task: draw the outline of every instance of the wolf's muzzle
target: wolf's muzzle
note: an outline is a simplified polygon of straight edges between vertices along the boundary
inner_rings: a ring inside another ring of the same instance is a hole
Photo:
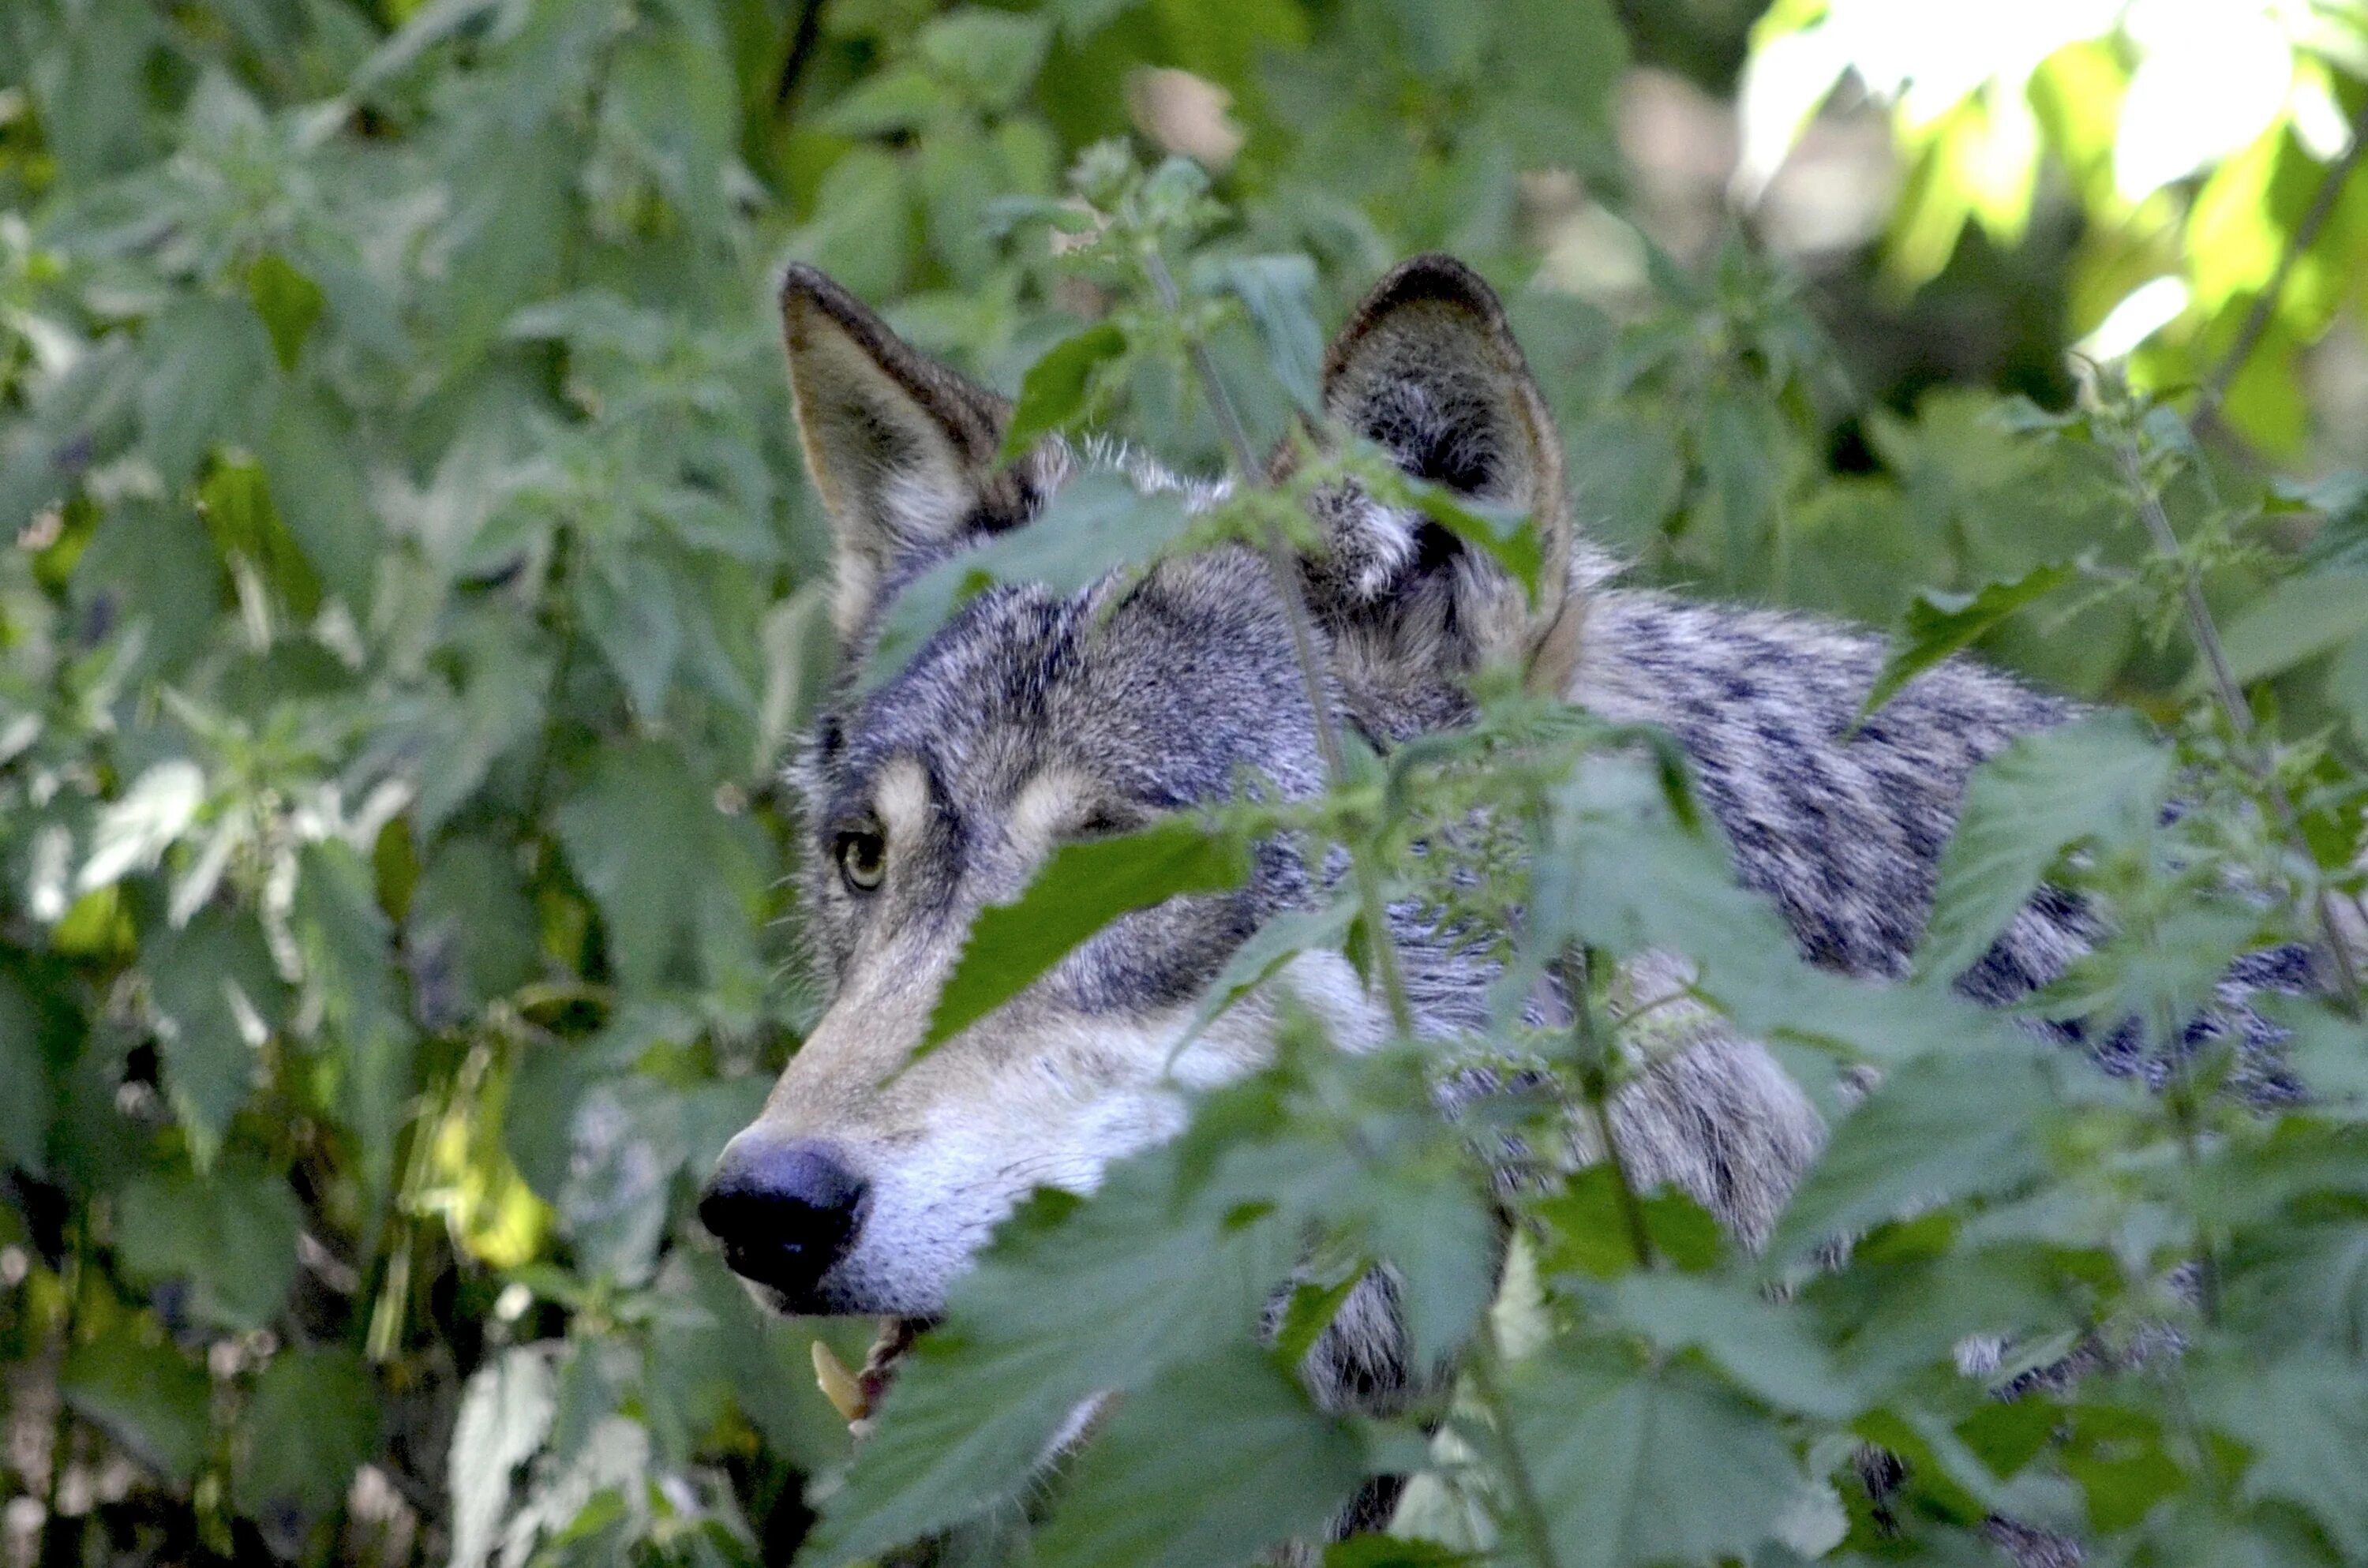
[[[782,1295],[790,1312],[821,1310],[814,1300],[821,1280],[849,1250],[861,1224],[870,1187],[827,1144],[807,1140],[772,1142],[745,1135],[727,1149],[700,1201],[700,1222],[723,1244],[727,1262],[735,1272]]]

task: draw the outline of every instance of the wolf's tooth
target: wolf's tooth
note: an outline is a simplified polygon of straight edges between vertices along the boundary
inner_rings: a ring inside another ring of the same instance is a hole
[[[851,1423],[866,1415],[866,1403],[858,1381],[825,1341],[816,1338],[812,1345],[812,1358],[818,1387],[824,1395],[842,1416]]]

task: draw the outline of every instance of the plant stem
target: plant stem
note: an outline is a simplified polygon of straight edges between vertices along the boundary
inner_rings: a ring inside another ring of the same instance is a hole
[[[2311,203],[2286,241],[2271,276],[2254,299],[2232,345],[2204,381],[2204,412],[2213,414],[2224,401],[2227,390],[2255,351],[2271,321],[2296,264],[2330,217],[2342,188],[2368,149],[2368,105],[2351,122],[2350,144],[2321,178]]]
[[[1491,1324],[1477,1355],[1472,1357],[1464,1370],[1469,1385],[1486,1411],[1495,1439],[1498,1463],[1510,1494],[1514,1521],[1528,1539],[1529,1554],[1540,1568],[1560,1568],[1554,1552],[1553,1530],[1540,1493],[1514,1439],[1503,1397],[1495,1381],[1493,1365],[1502,1357]]]
[[[1581,949],[1575,961],[1566,958],[1556,965],[1557,977],[1564,987],[1572,1014],[1574,1041],[1580,1064],[1583,1096],[1603,1148],[1605,1162],[1615,1177],[1618,1202],[1630,1245],[1639,1267],[1651,1268],[1655,1257],[1645,1217],[1619,1145],[1608,1102],[1608,1050],[1597,1028],[1589,984],[1593,966],[1591,954]]]
[[[2249,704],[2233,672],[2192,563],[2188,562],[2157,494],[2146,478],[2135,436],[2124,434],[2116,442],[2119,461],[2157,553],[2180,566],[2180,580],[2185,613],[2199,653],[2212,676],[2215,696],[2237,738],[2239,760],[2271,806],[2285,842],[2311,871],[2313,905],[2342,1004],[2356,1017],[2362,1006],[2361,982],[2329,890],[2321,875],[2289,794],[2276,774],[2274,760],[2260,740]]]
[[[1297,570],[1274,518],[1260,514],[1259,546],[1283,611],[1295,661],[1313,719],[1316,745],[1329,783],[1337,786],[1346,778],[1345,755]],[[1410,1039],[1414,1029],[1413,1013],[1390,926],[1387,901],[1377,869],[1356,844],[1348,844],[1351,872],[1375,970],[1396,1036]],[[1261,468],[1247,431],[1203,342],[1187,332],[1185,348],[1246,488],[1262,487]],[[1180,324],[1183,318],[1180,290],[1156,246],[1144,246],[1144,267],[1166,312]]]

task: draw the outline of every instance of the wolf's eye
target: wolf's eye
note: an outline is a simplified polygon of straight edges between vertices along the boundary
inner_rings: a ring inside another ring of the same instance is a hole
[[[852,892],[865,893],[876,891],[884,881],[885,860],[885,836],[875,829],[859,829],[841,832],[835,842],[835,856],[843,881]]]

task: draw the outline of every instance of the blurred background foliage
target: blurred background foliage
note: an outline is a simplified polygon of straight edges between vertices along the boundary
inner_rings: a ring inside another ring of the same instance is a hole
[[[762,1321],[686,1221],[694,1186],[808,1022],[776,763],[830,671],[818,589],[825,533],[795,455],[768,282],[790,257],[825,267],[916,342],[1004,388],[1110,302],[1051,260],[1006,199],[1054,197],[1081,149],[1113,135],[1201,160],[1232,216],[1195,260],[1200,291],[1247,303],[1214,324],[1220,364],[1265,363],[1259,325],[1338,316],[1386,265],[1422,248],[1453,250],[1500,284],[1564,428],[1581,519],[1650,578],[1896,625],[1920,589],[1964,592],[2075,559],[2110,574],[2146,553],[2096,449],[2021,441],[1996,417],[2009,394],[2064,403],[2077,347],[2166,394],[2199,388],[2210,467],[2237,485],[2284,475],[2262,537],[2288,548],[2361,508],[2368,449],[2368,181],[2353,176],[2368,101],[2368,20],[2359,4],[2279,0],[11,0],[0,17],[0,1345],[6,1562],[784,1560],[807,1526],[804,1486],[845,1464],[848,1438],[804,1369],[812,1333]],[[1987,650],[2053,686],[2175,711],[2187,659],[2119,599],[1990,627]],[[2368,733],[2368,628],[2339,603],[2260,662],[2289,729],[2351,756]],[[1222,461],[1204,408],[1150,360],[1100,397],[1116,422],[1172,460]],[[2206,582],[2215,609],[2240,620],[2270,578],[2252,551],[2227,550]],[[1286,373],[1236,378],[1263,436],[1288,416]],[[821,1325],[856,1360],[861,1326]]]

